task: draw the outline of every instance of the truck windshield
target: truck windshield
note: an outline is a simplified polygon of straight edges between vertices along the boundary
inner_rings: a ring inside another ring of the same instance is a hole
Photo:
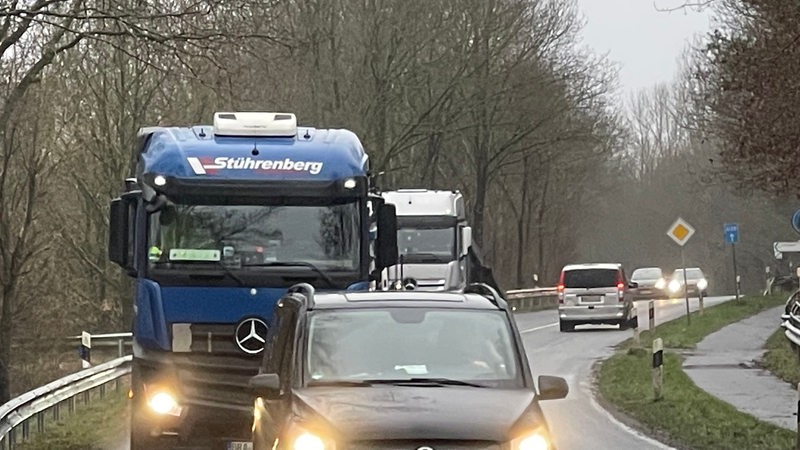
[[[398,244],[399,252],[405,262],[411,263],[434,262],[447,262],[456,259],[455,234],[455,230],[453,227],[443,228],[425,228],[404,226],[398,230]]]
[[[215,205],[171,205],[151,215],[148,248],[148,256],[151,265],[161,268],[180,267],[201,263],[223,264],[227,267],[257,270],[272,263],[291,262],[309,263],[322,270],[359,270],[359,207],[357,201],[338,205],[316,206]]]

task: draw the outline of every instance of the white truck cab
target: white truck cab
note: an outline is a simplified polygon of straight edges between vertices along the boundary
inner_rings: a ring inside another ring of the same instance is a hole
[[[398,238],[399,264],[387,268],[389,280],[397,281],[412,279],[417,283],[414,289],[426,291],[445,291],[462,290],[468,283],[468,256],[472,241],[471,229],[467,224],[463,194],[457,191],[418,189],[401,189],[381,193],[386,202],[395,205],[398,224]]]

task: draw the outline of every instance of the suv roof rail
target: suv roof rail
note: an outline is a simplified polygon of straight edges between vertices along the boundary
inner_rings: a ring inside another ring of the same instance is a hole
[[[305,300],[307,307],[312,307],[314,303],[315,288],[311,284],[307,283],[298,283],[288,288],[287,294],[299,294],[303,296]]]
[[[506,302],[498,292],[498,291],[493,288],[487,284],[483,283],[470,283],[464,290],[465,294],[469,293],[473,293],[481,295],[487,297],[491,302],[497,306],[502,309],[506,309]]]

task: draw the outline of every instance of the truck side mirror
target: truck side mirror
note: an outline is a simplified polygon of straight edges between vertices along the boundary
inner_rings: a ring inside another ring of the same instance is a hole
[[[397,224],[396,210],[395,205],[383,203],[378,205],[377,214],[377,227],[376,250],[375,261],[376,269],[379,271],[397,264],[398,263]]]
[[[472,230],[470,226],[466,226],[462,228],[462,236],[460,254],[461,257],[468,255],[470,247],[472,246]]]
[[[111,201],[109,213],[109,226],[108,253],[109,260],[117,264],[121,267],[130,275],[134,273],[134,257],[133,246],[135,234],[135,225],[136,212],[140,191],[127,193],[116,199]]]

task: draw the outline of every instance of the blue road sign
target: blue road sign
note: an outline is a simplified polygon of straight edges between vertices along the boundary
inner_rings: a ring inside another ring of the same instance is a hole
[[[725,242],[731,244],[737,243],[739,234],[738,224],[734,223],[725,223],[724,226],[724,232]]]
[[[798,209],[793,215],[791,221],[792,226],[795,231],[799,233],[800,233],[800,209]]]

